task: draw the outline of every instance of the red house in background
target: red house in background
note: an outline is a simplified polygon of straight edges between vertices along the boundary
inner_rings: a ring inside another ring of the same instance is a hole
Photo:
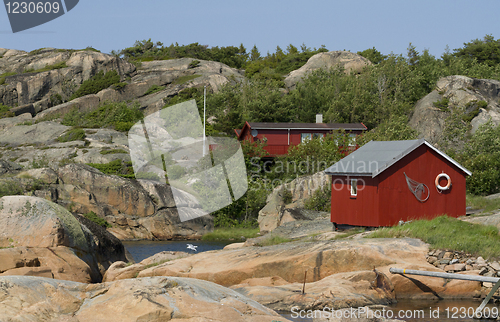
[[[466,177],[470,172],[448,156],[423,139],[403,141],[372,141],[363,146],[324,171],[332,176],[331,221],[335,224],[344,224],[360,226],[392,226],[402,221],[424,218],[432,219],[437,216],[446,214],[455,218],[466,214]]]
[[[339,130],[345,130],[349,135],[354,137],[364,132],[367,128],[363,123],[321,123],[321,118],[317,118],[317,123],[262,123],[246,122],[241,130],[235,130],[239,140],[249,140],[250,142],[261,141],[265,141],[267,145],[264,148],[271,156],[286,155],[290,146],[299,144],[309,139],[316,137],[324,137],[329,133]]]

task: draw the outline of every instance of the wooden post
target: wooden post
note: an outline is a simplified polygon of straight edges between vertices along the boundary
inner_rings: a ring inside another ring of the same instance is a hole
[[[305,287],[306,281],[307,271],[306,269],[304,276],[304,280],[303,285],[302,294],[305,294]]]

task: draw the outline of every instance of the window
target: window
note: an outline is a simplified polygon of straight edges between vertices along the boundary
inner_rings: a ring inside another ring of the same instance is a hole
[[[318,138],[322,139],[324,137],[323,133],[313,133],[313,138]]]
[[[312,139],[312,133],[301,133],[301,143],[303,143],[307,141]]]
[[[351,196],[355,197],[356,195],[357,197],[357,179],[351,179]]]
[[[349,146],[356,146],[356,134],[354,134],[350,133],[349,136]]]

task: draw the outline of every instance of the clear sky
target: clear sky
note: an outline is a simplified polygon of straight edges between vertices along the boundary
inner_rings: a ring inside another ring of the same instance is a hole
[[[176,42],[181,45],[197,42],[203,45],[216,46],[238,46],[241,42],[249,51],[255,44],[263,55],[274,52],[278,45],[284,50],[290,43],[299,48],[303,43],[312,48],[324,45],[330,50],[349,50],[355,52],[374,47],[383,53],[405,54],[410,41],[420,53],[424,48],[439,58],[447,45],[452,49],[462,47],[464,43],[491,33],[496,39],[500,38],[500,0],[426,0],[422,1],[388,0],[353,0],[349,1],[321,0],[302,1],[294,0],[256,0],[250,1],[228,0],[149,0],[137,1],[81,0],[73,10],[54,20],[34,28],[13,34],[11,29],[5,9],[0,9],[0,47],[30,51],[43,47],[80,49],[91,46],[106,53],[132,46],[136,40],[150,39],[168,45]]]

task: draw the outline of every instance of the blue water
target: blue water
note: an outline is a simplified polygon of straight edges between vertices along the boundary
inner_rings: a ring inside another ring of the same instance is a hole
[[[163,251],[181,251],[191,253],[196,253],[221,249],[225,247],[230,242],[206,241],[188,241],[184,240],[182,241],[124,241],[122,242],[126,248],[131,254],[135,261],[139,262],[146,258]],[[198,247],[196,252],[187,248],[187,244],[191,244]]]

